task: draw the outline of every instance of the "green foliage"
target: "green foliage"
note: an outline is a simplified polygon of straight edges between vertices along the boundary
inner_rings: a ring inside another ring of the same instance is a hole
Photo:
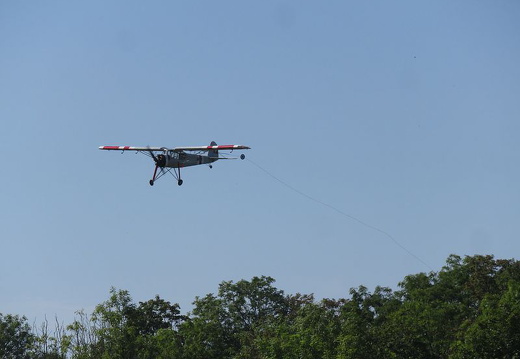
[[[515,282],[511,281],[506,291],[498,295],[494,294],[486,295],[480,304],[478,316],[468,325],[464,334],[462,343],[457,343],[457,357],[485,358],[520,358],[520,282]]]
[[[34,335],[33,335],[25,317],[20,317],[16,315],[2,315],[0,312],[0,357],[7,359],[29,358],[29,350],[35,339]]]
[[[286,295],[274,286],[274,278],[262,276],[236,282],[226,281],[220,284],[217,293],[195,298],[192,312],[182,316],[179,306],[157,297],[144,302],[134,303],[128,291],[111,288],[108,300],[98,305],[90,316],[80,311],[73,323],[65,327],[58,325],[54,335],[50,335],[46,321],[40,328],[30,328],[25,317],[0,314],[0,358],[42,358],[50,359],[73,358],[176,358],[180,359],[219,358],[311,359],[380,358],[520,358],[520,262],[513,260],[496,260],[491,256],[460,257],[452,254],[439,272],[421,273],[406,276],[400,283],[397,292],[385,287],[376,287],[372,293],[364,286],[352,289],[347,299],[315,301],[313,295]]]
[[[180,313],[178,304],[172,304],[162,299],[158,296],[146,302],[141,302],[137,305],[133,303],[128,291],[112,288],[109,300],[97,306],[94,311],[91,320],[94,324],[95,339],[90,345],[98,357],[105,358],[154,358],[166,355],[170,352],[176,353],[175,347],[169,344],[178,342],[175,329],[184,318]]]
[[[181,328],[181,332],[186,341],[186,357],[193,358],[255,358],[260,357],[259,349],[257,345],[258,339],[277,319],[286,315],[289,309],[289,304],[282,291],[275,288],[273,278],[263,276],[255,277],[250,281],[242,280],[235,283],[231,281],[220,283],[218,295],[209,294],[202,298],[196,298],[194,303],[193,318]]]

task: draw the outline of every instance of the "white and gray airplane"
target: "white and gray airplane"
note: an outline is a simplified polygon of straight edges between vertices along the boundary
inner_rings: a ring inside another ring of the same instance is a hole
[[[179,147],[172,148],[160,147],[144,147],[122,146],[100,146],[99,150],[106,150],[129,151],[134,151],[137,153],[142,153],[152,158],[155,163],[155,167],[152,179],[148,183],[152,186],[160,178],[167,173],[171,173],[177,181],[179,186],[183,184],[181,177],[181,168],[198,165],[208,164],[212,169],[212,163],[220,159],[237,159],[233,157],[219,157],[219,151],[247,150],[251,148],[243,145],[217,145],[213,140],[209,146]],[[241,154],[240,158],[245,160],[245,155]]]

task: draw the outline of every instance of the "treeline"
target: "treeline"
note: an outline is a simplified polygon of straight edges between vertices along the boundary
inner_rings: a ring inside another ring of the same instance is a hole
[[[191,358],[196,359],[227,358],[332,358],[520,358],[520,262],[515,260],[496,260],[491,256],[469,256],[462,258],[452,254],[440,271],[406,276],[395,291],[385,287],[376,287],[372,293],[362,286],[350,290],[349,298],[315,300],[313,295],[285,293],[274,286],[274,279],[269,277],[255,277],[250,280],[221,282],[218,293],[195,298],[193,312],[182,314],[178,304],[173,304],[157,296],[145,302],[134,303],[128,291],[112,289],[108,300],[98,305],[90,315],[79,311],[74,322],[66,326],[44,324],[32,328],[24,317],[0,314],[0,358]],[[55,327],[50,334],[49,326]]]

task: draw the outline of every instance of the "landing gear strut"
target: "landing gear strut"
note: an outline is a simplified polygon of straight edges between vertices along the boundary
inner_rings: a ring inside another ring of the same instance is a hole
[[[149,182],[150,186],[153,186],[155,181],[158,167],[159,167],[157,163],[154,170],[154,173],[152,178]]]
[[[160,178],[167,173],[170,173],[177,181],[177,183],[180,187],[183,183],[183,181],[181,178],[181,166],[177,167],[162,167],[158,164],[156,164],[154,171],[153,177],[152,178],[149,182],[150,186],[153,186],[156,180]],[[157,172],[160,167],[160,173]]]
[[[174,176],[177,180],[179,186],[181,186],[183,184],[183,180],[181,178],[181,166],[177,167],[177,171],[175,167],[173,169],[173,174]]]

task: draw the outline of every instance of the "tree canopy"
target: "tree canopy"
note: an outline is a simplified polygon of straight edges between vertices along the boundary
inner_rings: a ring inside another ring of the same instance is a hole
[[[165,300],[158,295],[148,301],[135,303],[128,291],[111,288],[109,298],[97,306],[90,315],[79,310],[73,323],[56,329],[54,335],[48,334],[47,325],[32,329],[24,316],[0,314],[0,358],[231,358],[299,359],[334,358],[520,358],[520,262],[513,260],[496,260],[492,255],[460,256],[450,255],[441,271],[408,275],[398,285],[398,290],[377,286],[372,293],[365,287],[351,288],[347,298],[315,300],[312,294],[288,294],[275,287],[275,279],[266,276],[254,277],[250,280],[223,281],[216,292],[195,298],[191,312],[182,315],[179,305]]]

